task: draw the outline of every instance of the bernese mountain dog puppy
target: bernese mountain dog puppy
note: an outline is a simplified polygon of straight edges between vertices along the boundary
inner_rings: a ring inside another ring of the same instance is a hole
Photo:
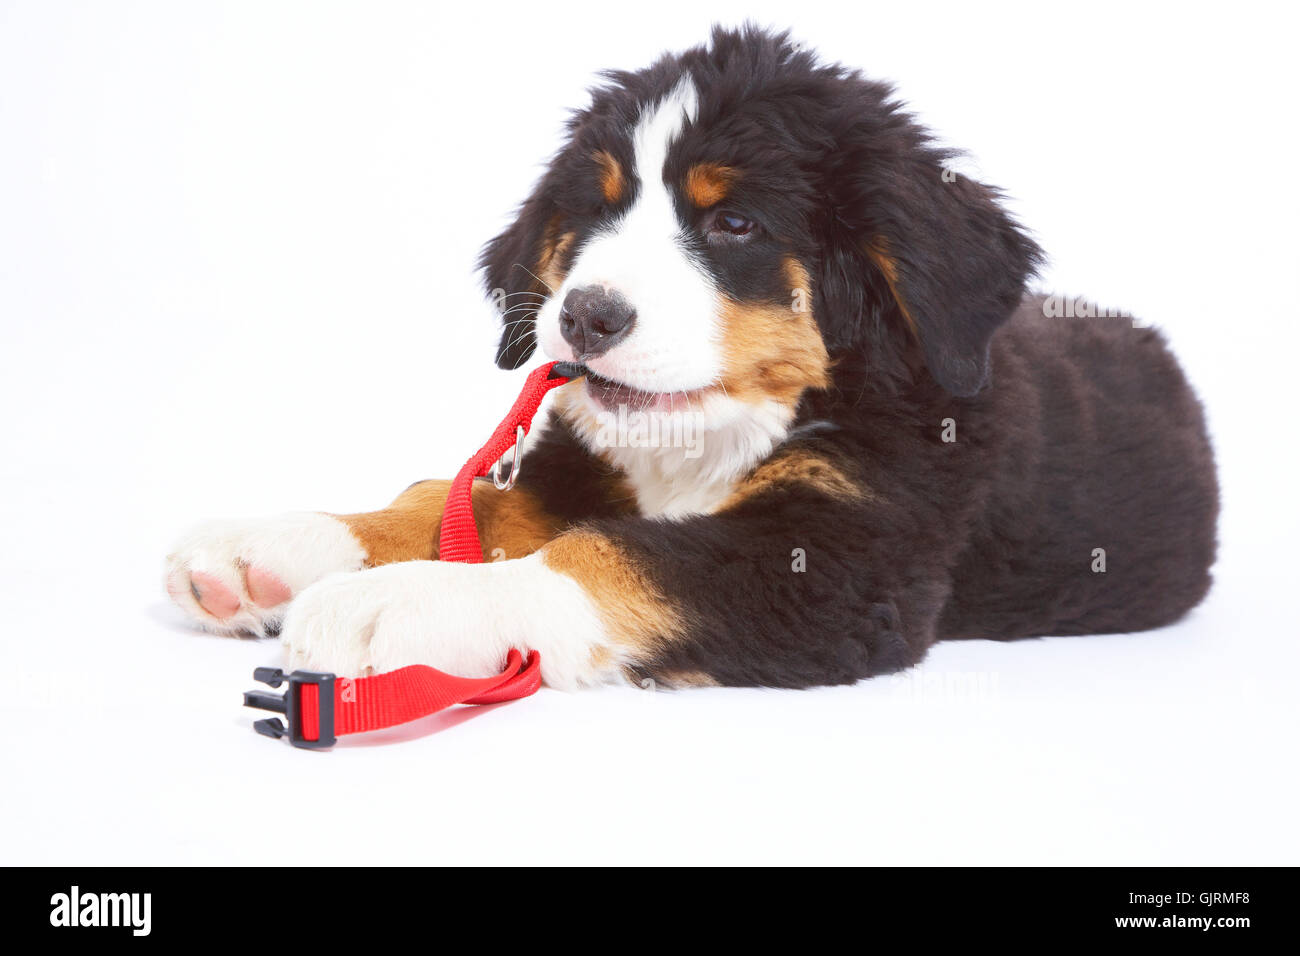
[[[710,43],[636,72],[613,72],[568,124],[567,139],[510,227],[487,245],[480,264],[504,322],[496,363],[513,370],[535,353],[585,366],[586,375],[556,390],[548,420],[529,437],[518,486],[505,492],[484,479],[473,490],[484,564],[438,562],[437,540],[448,481],[417,482],[381,512],[208,523],[181,540],[168,561],[169,594],[202,625],[231,633],[280,634],[292,665],[357,677],[420,662],[467,677],[497,673],[510,647],[540,651],[545,682],[565,688],[624,678],[659,684],[800,687],[845,683],[915,665],[936,640],[1137,631],[1172,623],[1206,595],[1215,554],[1218,489],[1201,406],[1158,333],[1117,317],[1061,317],[1048,299],[1025,292],[1041,252],[987,186],[951,172],[952,153],[939,149],[882,84],[802,50],[783,34],[716,29]]]

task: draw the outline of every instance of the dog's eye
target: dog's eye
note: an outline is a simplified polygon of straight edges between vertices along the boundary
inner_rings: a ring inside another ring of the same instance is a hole
[[[755,229],[757,225],[753,220],[739,214],[725,210],[720,210],[713,214],[709,227],[709,233],[720,233],[738,237],[744,237],[750,235]]]

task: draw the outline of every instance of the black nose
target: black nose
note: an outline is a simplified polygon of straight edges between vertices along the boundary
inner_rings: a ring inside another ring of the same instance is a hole
[[[606,352],[630,333],[635,323],[636,313],[629,302],[619,293],[600,286],[589,286],[571,290],[564,300],[559,319],[562,336],[574,349],[578,360],[586,359]]]

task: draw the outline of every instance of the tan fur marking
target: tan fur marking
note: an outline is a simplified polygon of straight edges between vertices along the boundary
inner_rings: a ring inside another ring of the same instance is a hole
[[[336,516],[347,525],[366,551],[366,564],[371,567],[394,562],[435,558],[437,533],[450,482],[430,480],[417,483],[405,490],[386,509],[373,512]]]
[[[507,492],[499,490],[489,481],[476,481],[473,487],[472,495],[476,521],[486,560],[515,559],[533,553],[555,537],[561,525],[558,519],[543,510],[536,498],[522,484]]]
[[[591,530],[574,530],[558,536],[541,550],[543,561],[551,569],[575,579],[591,599],[608,633],[616,644],[636,653],[639,658],[652,660],[658,649],[677,638],[682,629],[679,615],[665,596],[630,556],[606,536]],[[598,651],[593,656],[594,666],[608,665],[611,660],[609,651]]]
[[[782,263],[782,267],[785,278],[791,293],[791,302],[795,298],[794,293],[798,292],[806,305],[807,314],[811,315],[811,305],[812,297],[811,282],[805,268],[798,260],[791,256],[787,256]]]
[[[626,183],[621,164],[612,154],[605,150],[598,150],[592,155],[600,169],[600,186],[603,197],[609,203],[617,203],[623,198]]]
[[[696,207],[705,208],[713,206],[725,199],[733,182],[740,177],[739,171],[732,167],[716,163],[702,163],[694,166],[687,172],[685,187],[686,195]]]
[[[795,405],[805,389],[828,387],[830,359],[811,311],[811,292],[807,273],[795,259],[787,258],[783,266],[791,291],[791,304],[766,303],[754,305],[725,300],[722,317],[725,363],[724,382],[728,395],[756,402],[772,398],[788,405]],[[796,303],[803,303],[804,311],[795,311]]]
[[[772,489],[793,484],[804,485],[836,499],[846,500],[870,497],[868,491],[852,480],[838,467],[826,459],[803,450],[793,450],[768,460],[755,469],[732,493],[721,505],[722,511],[756,495]]]
[[[566,275],[560,265],[576,238],[576,234],[572,231],[552,236],[548,229],[548,237],[543,244],[542,254],[537,265],[536,273],[541,287],[535,287],[535,291],[545,295],[553,294],[562,284]]]
[[[916,323],[908,305],[900,293],[898,287],[898,270],[897,263],[890,253],[887,238],[878,235],[866,248],[867,255],[881,272],[909,328],[915,333],[917,328]]]
[[[417,483],[406,490],[385,509],[380,511],[338,516],[350,529],[367,553],[367,567],[402,561],[436,559],[437,539],[450,481],[432,480]],[[476,481],[472,490],[475,518],[486,560],[522,557],[537,550],[559,531],[559,522],[544,512],[537,500],[522,486],[508,492],[498,491],[490,482]]]
[[[659,683],[671,688],[694,687],[714,687],[721,686],[717,680],[703,672],[685,671],[664,671],[656,674],[654,680]]]

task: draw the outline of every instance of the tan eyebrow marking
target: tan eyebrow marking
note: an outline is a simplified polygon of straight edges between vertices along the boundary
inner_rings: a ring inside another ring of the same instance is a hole
[[[696,207],[705,208],[715,205],[725,198],[731,186],[741,176],[736,168],[716,163],[700,163],[690,168],[687,173],[685,187],[687,196]]]
[[[618,202],[623,196],[626,184],[622,166],[612,154],[602,149],[595,152],[593,157],[600,168],[600,186],[602,194],[606,201],[612,203]]]

